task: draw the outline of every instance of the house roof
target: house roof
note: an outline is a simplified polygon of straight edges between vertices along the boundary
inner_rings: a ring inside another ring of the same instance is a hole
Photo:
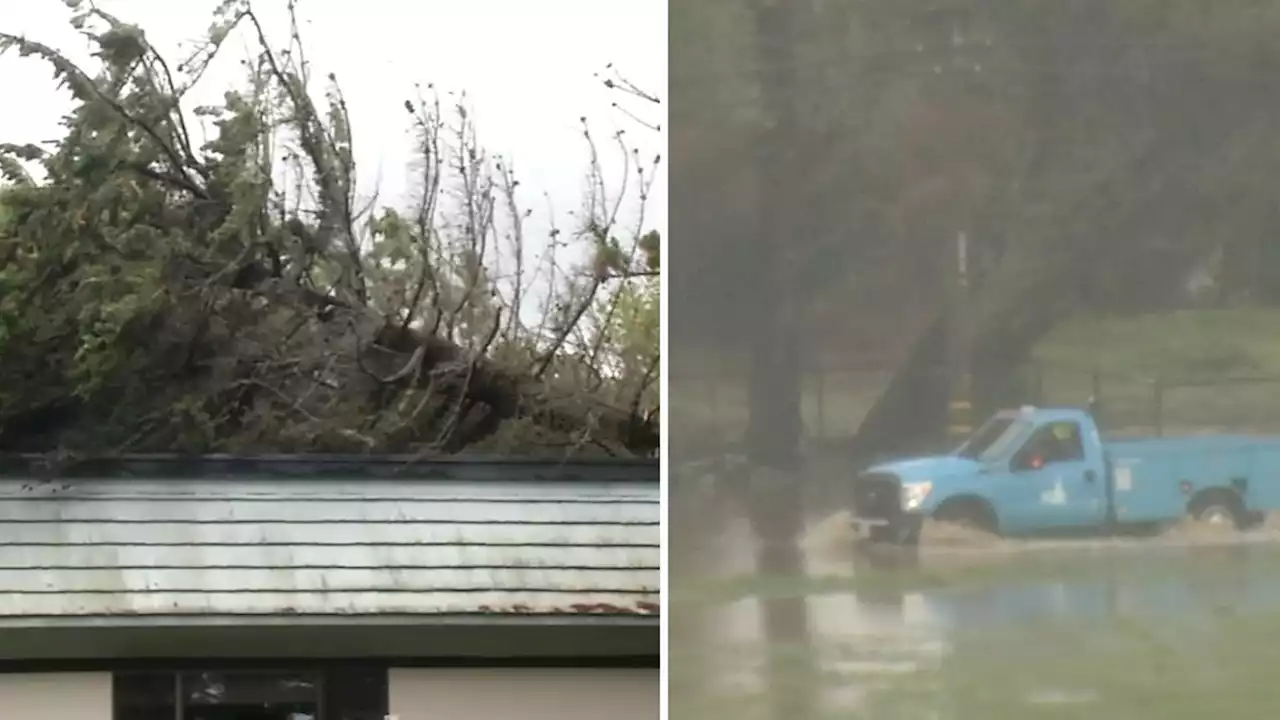
[[[0,458],[0,629],[58,624],[262,622],[271,618],[356,620],[397,618],[413,622],[539,620],[553,622],[657,622],[659,595],[659,472],[656,462],[596,461],[458,460],[423,462],[391,457],[280,456],[274,457],[148,457],[87,461],[52,471],[34,457]]]

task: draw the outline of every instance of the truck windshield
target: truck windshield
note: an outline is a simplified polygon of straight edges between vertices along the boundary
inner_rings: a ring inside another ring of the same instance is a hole
[[[956,454],[962,457],[978,460],[986,460],[1001,457],[1011,442],[1020,435],[1029,424],[1024,420],[1005,417],[994,417],[974,432],[970,439],[957,450]]]

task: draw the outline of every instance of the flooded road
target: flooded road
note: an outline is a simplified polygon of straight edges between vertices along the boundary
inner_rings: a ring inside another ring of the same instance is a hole
[[[1280,539],[1271,527],[1245,534],[1177,528],[1157,538],[1018,542],[937,532],[915,559],[858,556],[838,519],[812,526],[804,538],[806,578],[761,578],[752,572],[752,540],[744,524],[736,523],[713,551],[719,558],[697,585],[704,590],[673,594],[671,702],[674,717],[743,718],[768,716],[770,685],[763,674],[769,654],[810,660],[793,663],[805,676],[783,680],[814,695],[821,716],[881,718],[1201,718],[1220,713],[1239,718],[1267,716],[1280,691],[1273,668],[1280,666]],[[762,607],[773,598],[800,595],[807,609],[811,643],[769,647],[761,633]]]

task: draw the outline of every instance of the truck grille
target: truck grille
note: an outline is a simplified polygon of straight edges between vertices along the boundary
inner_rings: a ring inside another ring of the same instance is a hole
[[[889,473],[862,473],[854,484],[854,510],[857,517],[872,519],[893,519],[901,513],[900,482],[898,477]]]

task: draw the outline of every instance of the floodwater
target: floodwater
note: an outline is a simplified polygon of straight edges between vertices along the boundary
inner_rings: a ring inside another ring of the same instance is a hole
[[[1046,541],[1008,541],[931,527],[917,556],[858,554],[844,518],[838,515],[813,525],[801,540],[808,572],[805,578],[761,578],[753,574],[753,541],[744,523],[735,523],[710,551],[715,558],[701,579],[678,582],[672,599],[671,700],[672,718],[768,718],[778,693],[804,693],[816,717],[1021,719],[1026,718],[1204,718],[1216,713],[1238,718],[1271,717],[1280,699],[1280,534],[1273,525],[1246,534],[1220,528],[1178,527],[1156,538]],[[799,597],[808,618],[809,637],[766,641],[762,628],[765,603]]]

